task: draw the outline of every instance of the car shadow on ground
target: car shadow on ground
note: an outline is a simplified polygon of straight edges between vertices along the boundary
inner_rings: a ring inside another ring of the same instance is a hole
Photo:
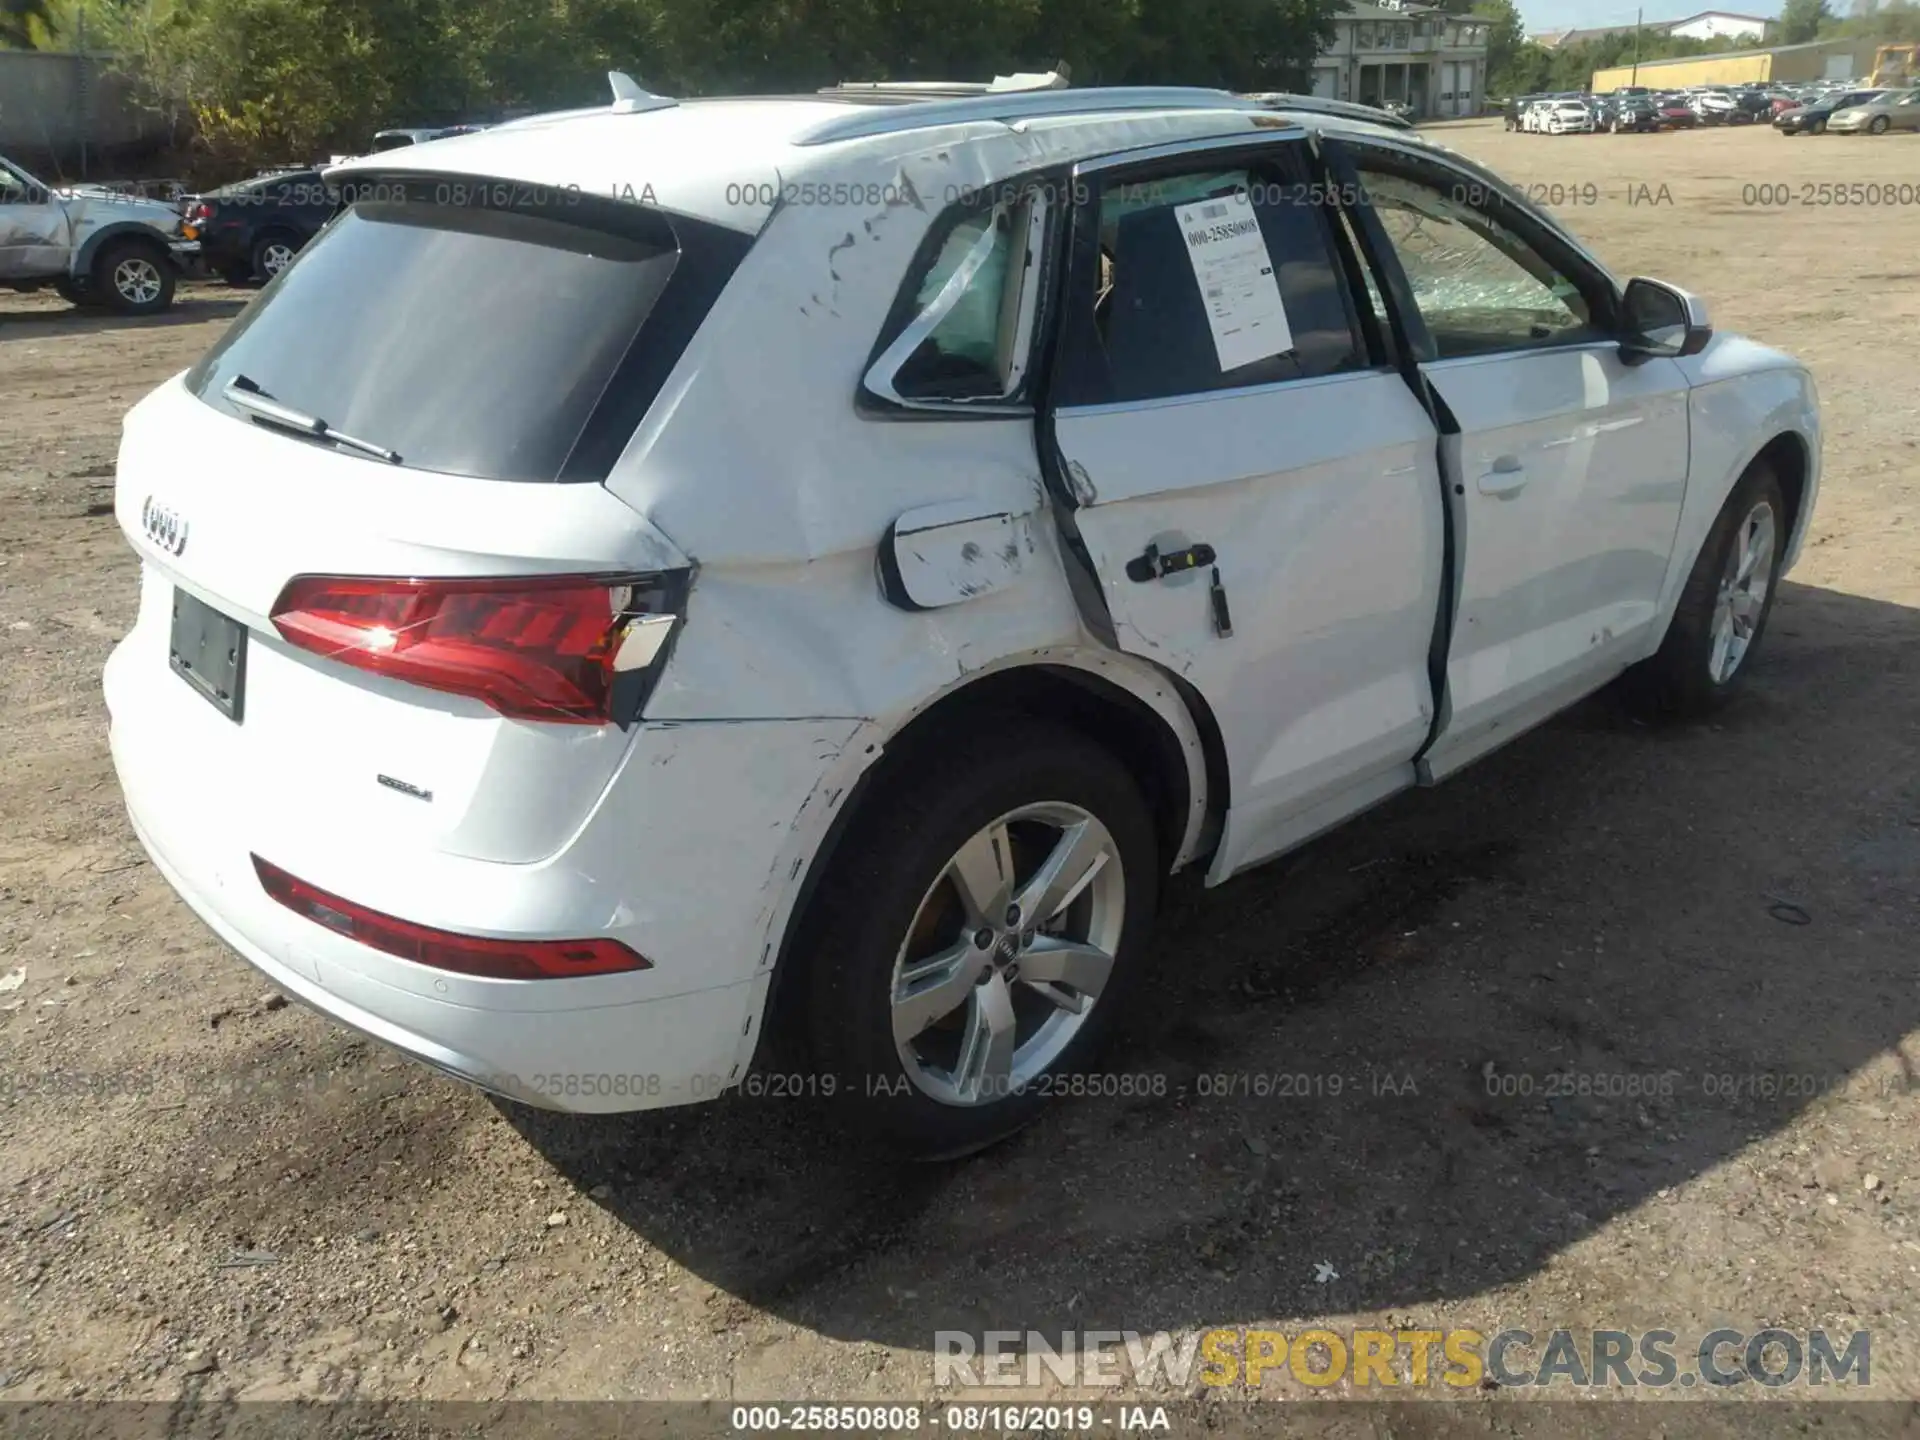
[[[1107,1068],[1148,1095],[1061,1101],[1026,1134],[963,1165],[904,1167],[853,1150],[815,1108],[770,1098],[616,1119],[578,1119],[501,1107],[528,1140],[633,1229],[710,1283],[821,1333],[931,1350],[936,1329],[1172,1329],[1321,1313],[1411,1310],[1522,1280],[1604,1224],[1715,1168],[1840,1085],[1920,1086],[1898,1045],[1920,1022],[1909,952],[1920,861],[1916,654],[1920,611],[1789,584],[1747,695],[1710,726],[1649,731],[1603,694],[1438,789],[1408,794],[1281,862],[1211,893],[1176,886],[1157,931],[1150,984]]]
[[[182,289],[172,308],[160,314],[141,318],[90,306],[37,304],[27,309],[0,307],[0,335],[10,340],[97,335],[123,330],[187,326],[235,318],[252,299],[251,293],[210,288],[205,291]]]

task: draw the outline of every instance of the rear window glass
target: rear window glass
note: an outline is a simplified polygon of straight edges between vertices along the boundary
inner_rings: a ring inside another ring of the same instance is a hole
[[[399,453],[406,467],[502,481],[603,479],[750,242],[744,235],[645,208],[500,182],[354,178],[350,193],[358,197],[233,326],[189,377],[190,388],[205,402],[231,410],[223,392],[235,379],[344,433]]]

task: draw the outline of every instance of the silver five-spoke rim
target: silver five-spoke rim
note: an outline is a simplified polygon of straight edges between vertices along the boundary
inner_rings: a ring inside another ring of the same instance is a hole
[[[1738,671],[1752,643],[1766,604],[1772,577],[1776,544],[1776,527],[1772,506],[1764,501],[1753,508],[1739,529],[1721,580],[1715,607],[1709,663],[1710,675],[1716,684],[1726,684]]]
[[[120,262],[114,271],[114,284],[117,292],[128,302],[139,305],[149,304],[157,299],[163,288],[162,276],[154,262],[142,257],[132,257]]]
[[[1015,810],[981,829],[954,855],[923,898],[896,959],[892,982],[892,1020],[896,1047],[907,1074],[922,1092],[947,1105],[974,1106],[996,1103],[1022,1090],[1048,1071],[1087,1021],[1111,977],[1125,922],[1125,877],[1117,846],[1105,826],[1089,812],[1067,803],[1042,803]]]
[[[273,242],[265,247],[262,257],[262,266],[265,276],[270,279],[278,275],[293,259],[294,253],[291,247],[283,242]]]

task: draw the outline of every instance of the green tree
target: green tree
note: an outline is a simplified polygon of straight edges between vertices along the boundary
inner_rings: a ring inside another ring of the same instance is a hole
[[[1527,93],[1511,88],[1510,81],[1526,45],[1523,22],[1514,0],[1475,0],[1471,15],[1489,20],[1487,69],[1489,91],[1498,94]]]
[[[49,0],[0,0],[0,48],[33,49],[49,36],[54,24],[54,16]]]
[[[605,71],[625,69],[650,88],[669,94],[803,92],[842,80],[974,78],[1071,62],[1075,84],[1157,81],[1268,90],[1306,88],[1314,57],[1330,40],[1338,0],[973,0],[944,7],[924,0],[466,0],[154,0],[86,0],[114,19],[113,49],[126,56],[155,102],[192,115],[203,141],[225,169],[359,148],[382,125],[439,123],[605,100]]]
[[[1823,24],[1834,19],[1826,0],[1786,0],[1777,27],[1778,43],[1793,44],[1810,42],[1817,38]]]

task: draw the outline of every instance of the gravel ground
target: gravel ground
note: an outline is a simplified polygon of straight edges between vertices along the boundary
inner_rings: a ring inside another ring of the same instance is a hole
[[[1920,912],[1920,396],[1910,350],[1920,315],[1920,208],[1747,205],[1746,184],[1920,178],[1920,138],[1783,140],[1767,132],[1530,138],[1471,123],[1435,133],[1521,182],[1577,187],[1562,212],[1620,271],[1657,274],[1707,294],[1720,324],[1795,350],[1817,369],[1829,427],[1826,488],[1808,555],[1784,594],[1749,697],[1708,728],[1651,733],[1600,697],[1437,790],[1407,796],[1293,857],[1214,892],[1177,888],[1158,933],[1155,977],[1111,1069],[1165,1078],[1163,1095],[1066,1103],[1019,1140],[965,1165],[897,1170],[849,1150],[804,1106],[736,1099],[704,1109],[587,1123],[502,1107],[283,1003],[194,920],[148,865],[124,820],[108,757],[97,673],[133,613],[135,567],[110,518],[113,459],[124,408],[209,345],[240,307],[229,290],[194,286],[163,322],[104,319],[35,296],[0,304],[0,1209],[0,1390],[6,1399],[837,1399],[931,1397],[935,1331],[1339,1327],[1870,1329],[1874,1395],[1920,1400],[1920,995],[1913,944]],[[1210,1095],[1220,1074],[1308,1076],[1287,1098]]]

